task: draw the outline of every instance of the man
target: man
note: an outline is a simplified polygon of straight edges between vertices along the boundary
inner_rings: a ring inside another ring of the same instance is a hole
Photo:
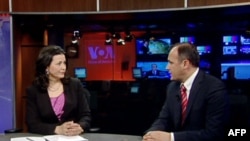
[[[151,64],[151,70],[147,72],[147,77],[154,76],[159,76],[160,74],[160,72],[157,68],[157,64]]]
[[[218,79],[206,73],[199,69],[199,55],[194,45],[187,43],[179,43],[174,45],[169,54],[167,68],[170,73],[172,82],[168,86],[166,100],[158,117],[143,137],[143,141],[223,141],[224,129],[226,118],[226,113],[227,105],[225,85]],[[185,87],[181,93],[180,89],[181,85]]]

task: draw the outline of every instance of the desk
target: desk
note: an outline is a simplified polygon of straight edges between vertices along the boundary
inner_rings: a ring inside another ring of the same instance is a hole
[[[142,137],[140,136],[129,135],[113,134],[97,133],[84,133],[82,136],[90,141],[142,141]],[[31,136],[43,136],[38,134],[24,133],[12,133],[14,134],[10,134],[0,135],[0,141],[10,141],[10,138],[14,137]]]

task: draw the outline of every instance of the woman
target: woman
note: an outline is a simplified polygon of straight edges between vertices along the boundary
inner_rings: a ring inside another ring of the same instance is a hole
[[[31,86],[27,88],[26,121],[28,127],[28,131],[34,133],[43,134],[47,135],[50,134],[69,135],[68,136],[78,135],[89,129],[91,119],[90,115],[91,115],[88,103],[88,95],[87,91],[83,87],[79,80],[75,78],[66,77],[65,74],[67,69],[65,53],[61,47],[57,46],[49,46],[43,48],[40,52],[36,62],[36,75],[34,80]]]

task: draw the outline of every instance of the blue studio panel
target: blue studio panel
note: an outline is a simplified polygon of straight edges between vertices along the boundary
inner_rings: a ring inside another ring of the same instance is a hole
[[[0,67],[1,65],[0,74],[0,109],[1,113],[0,120],[0,133],[2,133],[7,129],[13,128],[14,122],[14,114],[13,110],[14,104],[14,94],[13,89],[14,89],[12,81],[13,79],[11,72],[12,72],[11,62],[12,54],[11,56],[10,33],[10,20],[9,16],[1,16],[0,14]]]

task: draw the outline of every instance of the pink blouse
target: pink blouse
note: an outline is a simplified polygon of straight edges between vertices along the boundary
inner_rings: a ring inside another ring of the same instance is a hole
[[[65,101],[65,96],[63,92],[62,95],[61,93],[58,97],[54,97],[50,98],[51,103],[54,111],[58,119],[61,120],[61,116],[64,112],[63,109]]]

